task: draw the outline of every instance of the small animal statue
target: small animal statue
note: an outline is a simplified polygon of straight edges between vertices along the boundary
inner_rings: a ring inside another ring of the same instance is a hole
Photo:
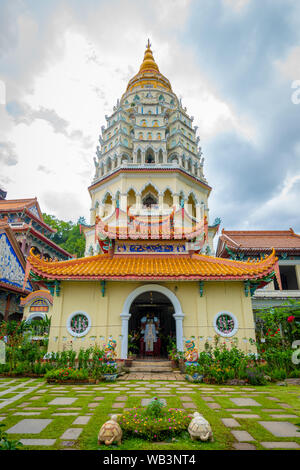
[[[106,421],[102,426],[99,432],[98,438],[98,442],[99,446],[103,441],[105,445],[110,445],[114,443],[115,441],[117,445],[121,444],[122,435],[122,431],[117,421],[117,415],[113,415],[110,420]]]
[[[105,356],[106,360],[112,361],[116,358],[116,354],[115,349],[117,344],[115,340],[111,339],[109,339],[107,345],[105,349]]]
[[[195,345],[194,341],[190,340],[187,340],[185,343],[186,350],[185,354],[185,358],[186,362],[196,362],[198,358],[198,352],[196,348],[195,349]]]
[[[211,427],[209,423],[200,413],[196,412],[193,415],[194,417],[191,421],[188,427],[188,431],[192,440],[195,441],[195,440],[208,441],[208,440],[213,441],[213,435]]]

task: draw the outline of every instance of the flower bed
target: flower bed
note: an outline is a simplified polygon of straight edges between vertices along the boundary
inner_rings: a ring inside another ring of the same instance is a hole
[[[61,369],[57,369],[49,371],[44,375],[48,383],[90,383],[89,375],[88,370],[82,369],[63,368]]]
[[[123,413],[118,419],[118,421],[123,431],[125,437],[136,437],[147,440],[156,441],[161,441],[167,438],[171,438],[179,435],[184,431],[186,431],[191,420],[187,412],[173,408],[165,409],[161,409],[157,415],[151,415],[148,408],[138,407]]]

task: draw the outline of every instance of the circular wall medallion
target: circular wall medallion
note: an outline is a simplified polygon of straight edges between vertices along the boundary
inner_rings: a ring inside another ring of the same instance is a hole
[[[231,313],[226,311],[222,311],[222,312],[217,313],[214,319],[214,328],[217,334],[224,337],[230,337],[234,335],[237,331],[238,329],[238,321],[234,314]]]
[[[69,333],[73,336],[78,337],[85,336],[89,331],[91,327],[91,320],[89,316],[86,312],[81,311],[77,311],[75,312],[69,316],[67,323],[67,329]]]

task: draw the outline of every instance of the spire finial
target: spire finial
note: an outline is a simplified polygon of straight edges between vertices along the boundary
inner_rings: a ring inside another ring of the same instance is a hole
[[[150,49],[151,45],[149,37],[148,40],[146,47],[148,49]]]

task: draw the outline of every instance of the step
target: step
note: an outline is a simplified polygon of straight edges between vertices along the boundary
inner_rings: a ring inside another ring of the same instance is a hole
[[[133,365],[130,369],[130,372],[135,372],[154,373],[169,373],[173,371],[171,367],[157,367],[151,366],[153,367],[139,367],[137,366],[133,367]]]
[[[136,366],[141,367],[145,366],[160,367],[170,367],[171,365],[170,361],[145,361],[139,360],[141,361],[134,360],[136,361],[132,361],[132,365],[133,367]]]

